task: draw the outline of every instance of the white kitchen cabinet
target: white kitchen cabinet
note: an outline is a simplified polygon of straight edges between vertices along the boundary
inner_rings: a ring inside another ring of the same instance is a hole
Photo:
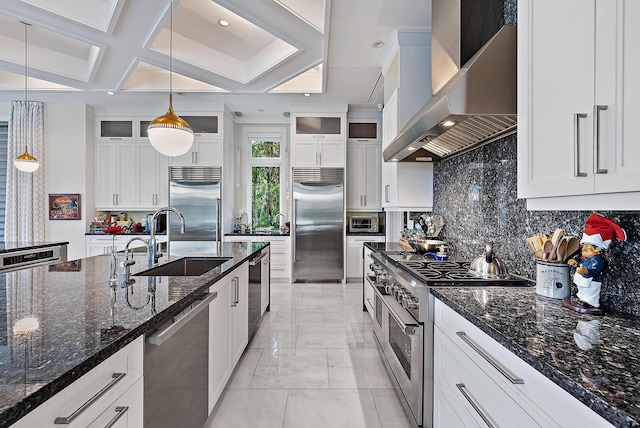
[[[137,235],[130,234],[126,235],[115,235],[115,237],[111,235],[85,235],[85,243],[86,257],[96,256],[97,255],[110,254],[111,252],[112,245],[115,245],[117,251],[124,251],[127,242],[135,237],[141,238],[147,240],[149,239],[149,235]],[[139,240],[134,240],[129,247],[131,249],[141,247],[145,245]],[[167,235],[156,235],[156,241],[159,243],[167,243]]]
[[[220,280],[210,288],[210,293],[217,292],[218,296],[209,305],[209,335],[208,396],[208,413],[210,414],[224,389],[233,369],[231,362],[230,349],[230,339],[231,325],[230,318],[231,286],[232,274],[220,279]]]
[[[137,177],[136,146],[134,142],[110,142],[106,143],[96,143],[96,167],[95,202],[97,210],[122,209],[136,208],[136,199]]]
[[[291,139],[312,139],[333,140],[346,141],[346,114],[342,113],[300,113],[291,113]]]
[[[379,211],[381,208],[381,196],[380,192],[381,180],[381,149],[380,144],[376,144],[356,142],[357,143],[349,143],[347,149],[347,161],[346,174],[347,178],[346,189],[346,209],[353,211],[363,210],[366,211]]]
[[[136,206],[142,208],[152,208],[156,209],[168,205],[168,171],[169,157],[159,153],[148,143],[140,143],[136,145],[136,158],[137,166],[136,170],[138,176],[136,198]]]
[[[238,362],[248,343],[248,283],[249,279],[248,266],[248,262],[245,262],[231,273],[231,310],[231,362],[233,367]]]
[[[385,242],[385,236],[347,236],[347,250],[346,255],[347,259],[346,264],[346,273],[347,281],[363,281],[363,267],[365,262],[364,253],[364,242]]]
[[[111,142],[120,141],[120,142],[134,139],[136,134],[136,127],[137,123],[135,119],[128,117],[96,117],[96,141],[113,141]]]
[[[382,122],[383,120],[382,133],[382,148],[383,150],[391,143],[398,133],[398,112],[397,89],[389,97],[385,103],[383,109]]]
[[[10,427],[15,428],[30,428],[34,427],[49,428],[55,428],[63,425],[71,428],[92,426],[96,419],[102,420],[106,412],[111,414],[110,421],[115,415],[115,407],[122,405],[130,407],[131,413],[125,412],[118,422],[131,424],[121,426],[139,427],[143,425],[142,412],[143,352],[144,338],[140,336],[67,387],[30,412]],[[72,421],[62,421],[58,418],[67,418],[79,409],[81,409]]]
[[[212,138],[204,134],[201,135],[195,135],[193,145],[190,151],[181,156],[171,157],[170,164],[174,166],[189,166],[193,165],[210,166],[222,166],[223,160],[223,139],[216,137]]]
[[[291,167],[345,167],[345,140],[321,140],[291,139]]]
[[[389,211],[431,211],[433,206],[433,164],[430,162],[382,162],[382,207]]]
[[[434,428],[457,426],[455,420],[461,420],[465,426],[486,427],[483,416],[496,426],[525,426],[564,427],[572,426],[611,427],[609,423],[586,406],[442,302],[436,299],[434,317]],[[450,404],[453,409],[445,407],[446,402]],[[455,418],[449,412],[455,411]]]
[[[551,0],[524,0],[519,2],[518,51],[518,196],[524,198],[548,198],[589,194],[590,198],[574,198],[574,209],[592,209],[591,201],[598,200],[597,195],[621,193],[610,201],[612,209],[637,209],[637,198],[622,192],[640,192],[640,145],[636,144],[640,123],[637,119],[640,108],[635,100],[640,96],[640,83],[637,78],[640,68],[640,59],[637,54],[640,43],[640,28],[636,25],[640,16],[640,3],[628,0],[600,0],[555,2]]]
[[[292,255],[291,250],[291,236],[284,235],[280,236],[274,235],[244,236],[240,235],[224,236],[224,241],[229,242],[270,242],[270,282],[289,282],[291,278]]]

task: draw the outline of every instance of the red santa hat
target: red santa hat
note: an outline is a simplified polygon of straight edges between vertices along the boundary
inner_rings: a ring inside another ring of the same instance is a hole
[[[585,227],[581,243],[586,244],[586,243],[594,245],[606,250],[614,239],[617,239],[621,241],[626,241],[626,233],[618,224],[607,218],[597,213],[592,213],[585,222]]]

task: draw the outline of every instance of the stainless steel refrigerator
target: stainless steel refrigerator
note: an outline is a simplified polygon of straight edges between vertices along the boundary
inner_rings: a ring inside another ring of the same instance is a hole
[[[221,242],[221,210],[222,204],[221,195],[222,173],[222,167],[181,166],[171,166],[169,170],[169,205],[180,211],[185,216],[185,234],[180,233],[180,221],[177,215],[170,212],[168,222],[169,226],[168,231],[171,249],[177,249],[185,245],[193,246],[202,245],[209,246],[211,242]]]
[[[292,230],[293,250],[293,282],[342,281],[344,277],[344,227],[345,223],[344,210],[344,168],[293,168],[292,178],[293,184],[293,226]]]

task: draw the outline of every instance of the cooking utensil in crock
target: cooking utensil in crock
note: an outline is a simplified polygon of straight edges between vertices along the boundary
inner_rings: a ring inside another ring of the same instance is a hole
[[[487,241],[485,254],[474,259],[471,264],[469,269],[469,273],[482,278],[502,278],[508,276],[508,271],[506,265],[498,258],[494,255],[492,249],[493,243]]]

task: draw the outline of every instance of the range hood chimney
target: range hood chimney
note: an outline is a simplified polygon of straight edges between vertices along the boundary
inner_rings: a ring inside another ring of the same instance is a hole
[[[383,156],[385,161],[396,159],[405,161],[438,160],[462,153],[483,143],[515,131],[517,123],[516,110],[517,27],[504,25],[504,0],[432,0],[432,90],[434,94],[427,102],[409,121],[384,151]]]

